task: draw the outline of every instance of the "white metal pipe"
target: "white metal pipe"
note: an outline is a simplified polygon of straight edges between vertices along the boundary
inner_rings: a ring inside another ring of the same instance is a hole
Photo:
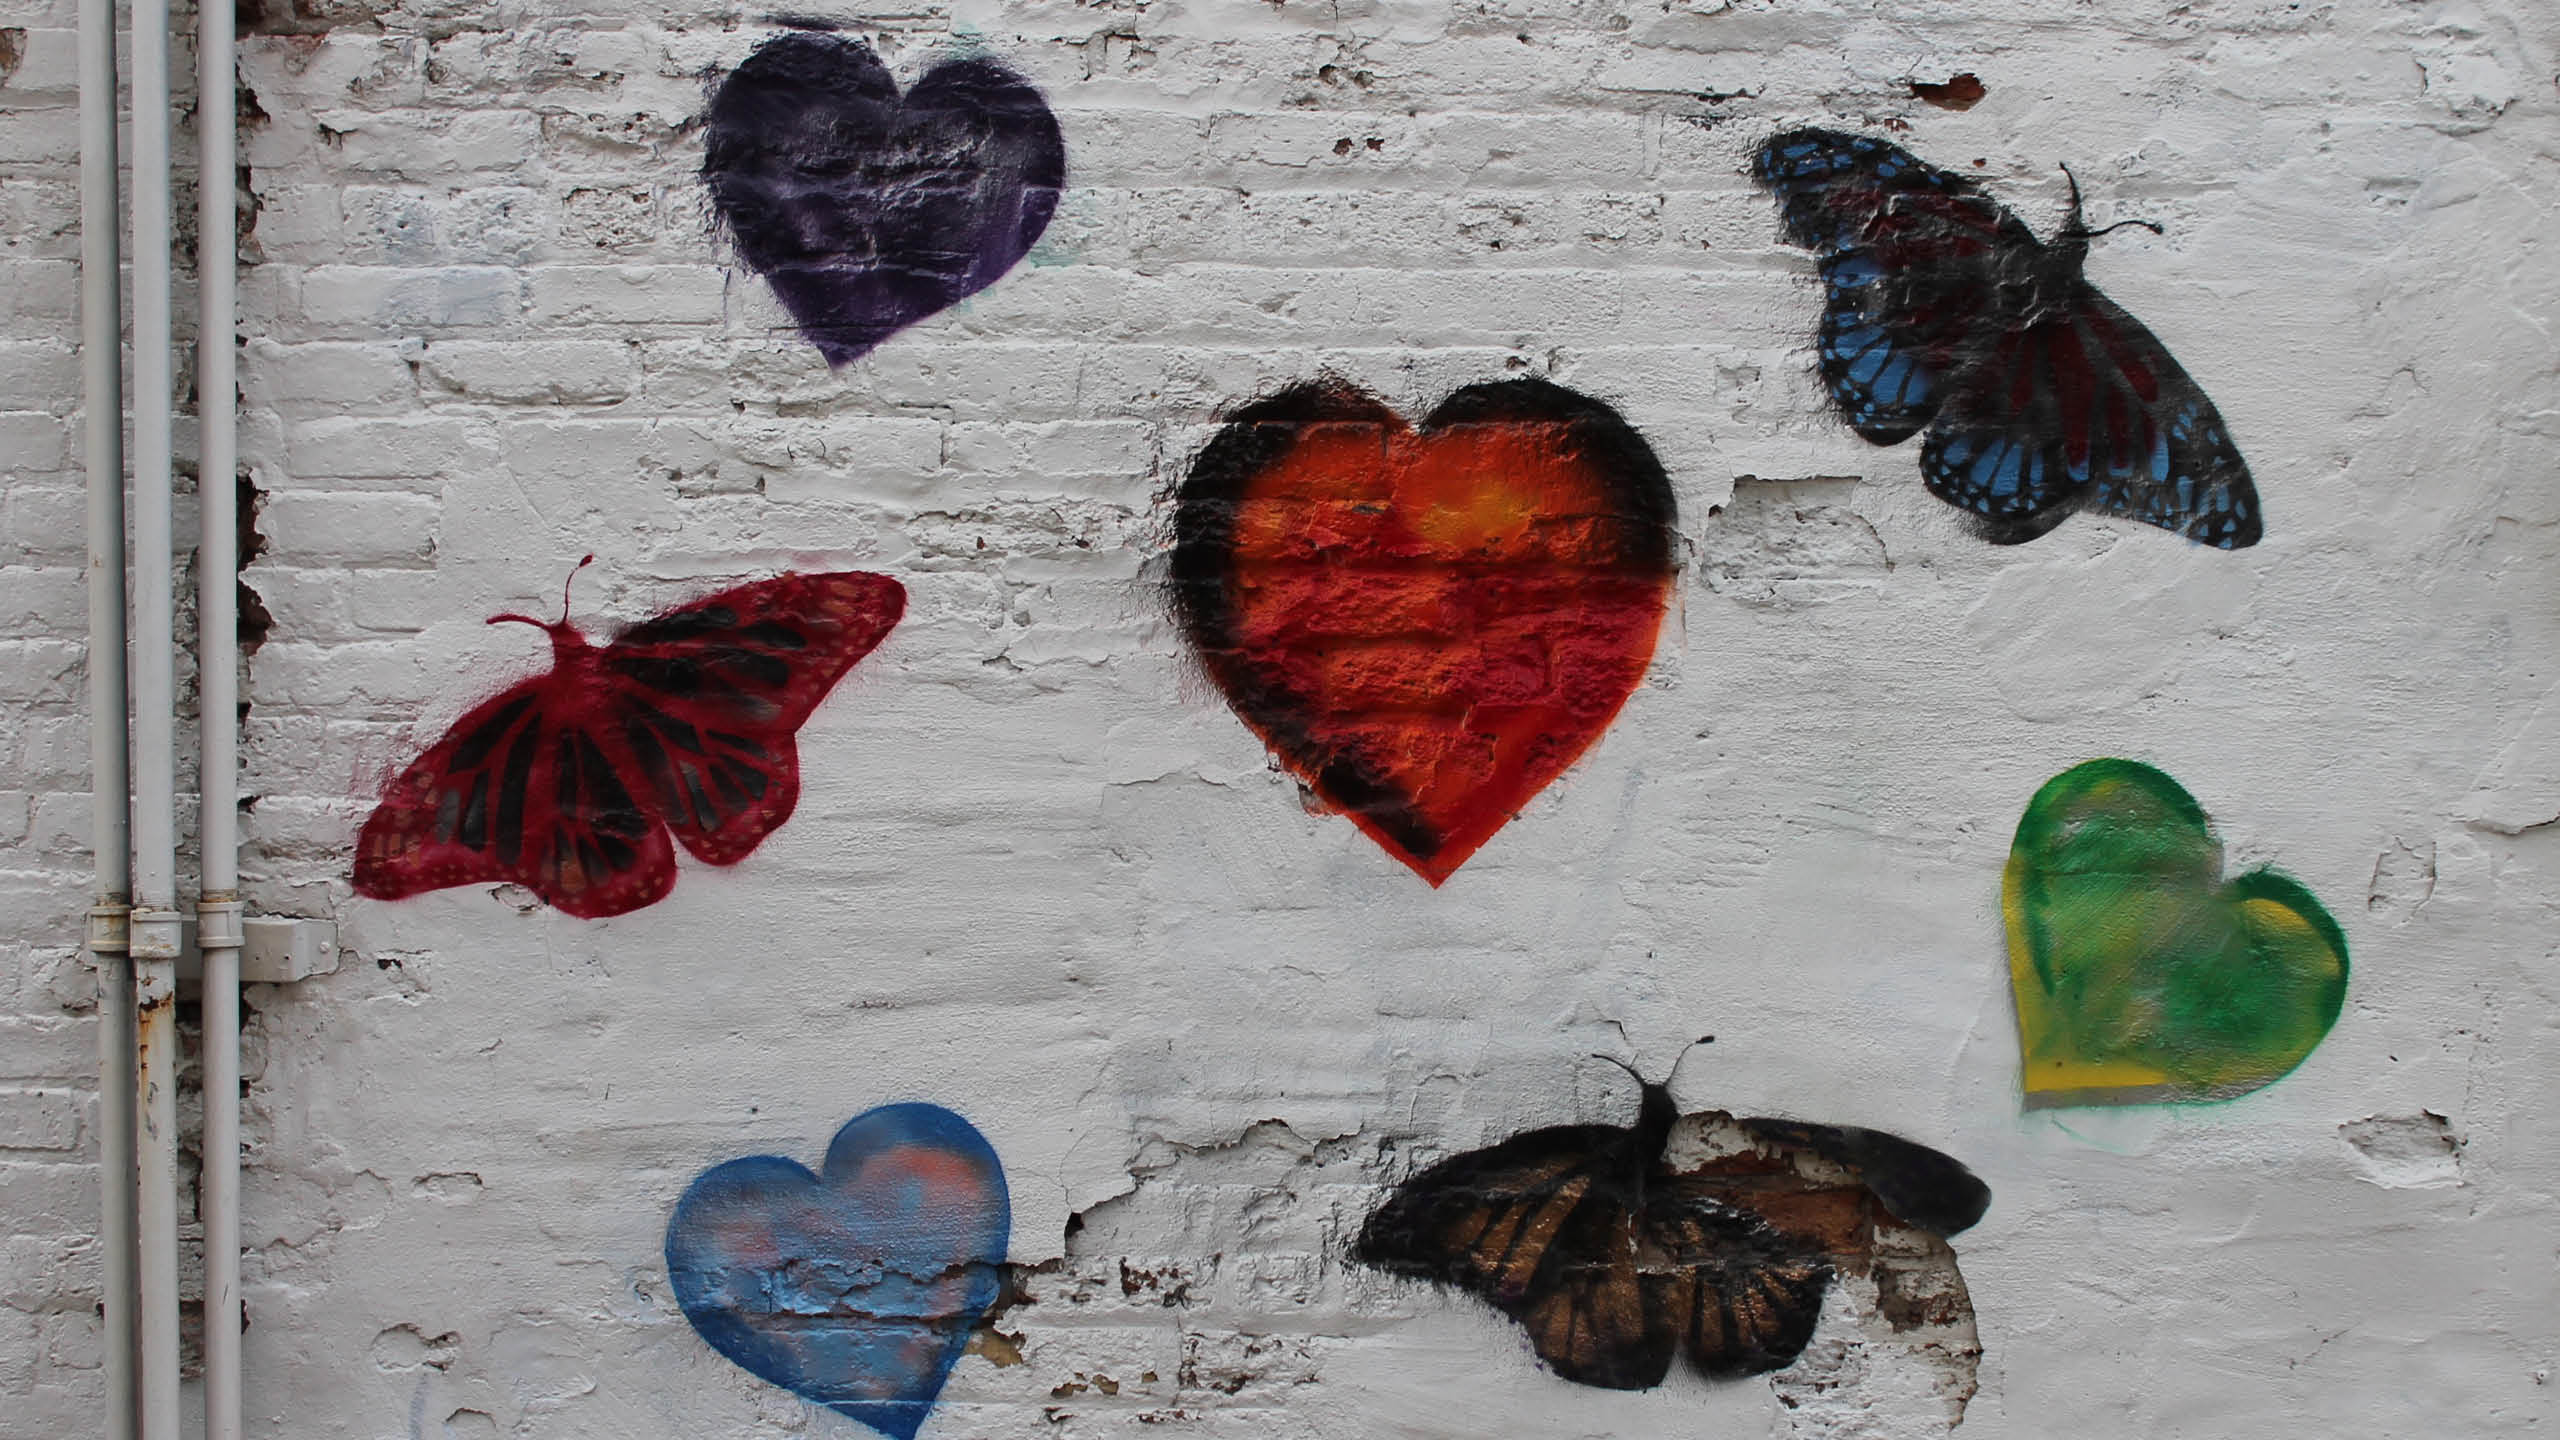
[[[239,1240],[240,1141],[240,975],[242,916],[237,869],[237,608],[235,280],[236,264],[234,0],[199,0],[197,125],[199,136],[197,273],[200,303],[197,350],[200,540],[197,558],[200,752],[199,944],[203,957],[202,1045],[203,1157],[199,1191],[204,1243],[206,1440],[241,1440],[242,1307]]]
[[[236,344],[236,264],[233,0],[199,0],[199,87],[198,276],[200,312],[197,352],[201,542],[197,558],[202,812],[200,824],[203,899],[237,899],[236,733],[237,723]]]
[[[133,408],[132,721],[134,906],[129,932],[136,973],[140,1275],[140,1411],[142,1440],[180,1440],[175,974],[177,951],[175,808],[172,295],[170,17],[168,0],[133,0],[131,26]]]
[[[121,260],[115,0],[79,0],[78,82],[81,147],[81,314],[88,547],[88,687],[91,721],[91,836],[96,882],[86,939],[97,974],[100,1037],[99,1152],[101,1200],[103,1370],[106,1440],[134,1440],[138,1433],[137,1390],[138,1235],[136,1228],[136,1066],[132,961],[127,949],[130,857],[125,595]]]
[[[132,926],[137,1024],[137,1083],[139,1091],[138,1228],[140,1239],[140,1411],[142,1440],[180,1440],[180,1302],[178,1284],[178,1200],[176,1096],[179,1058],[175,1022],[175,958],[158,958],[152,925],[138,906]],[[174,938],[174,910],[168,928]]]
[[[241,1440],[242,1312],[240,1281],[239,1218],[240,1160],[240,991],[239,902],[232,900],[229,915],[234,945],[203,949],[203,1166],[200,1182],[205,1261],[205,1370],[206,1440]]]

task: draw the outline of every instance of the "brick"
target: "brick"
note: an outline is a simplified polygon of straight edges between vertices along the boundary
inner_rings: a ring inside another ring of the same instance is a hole
[[[463,191],[448,202],[442,224],[450,252],[458,261],[521,264],[537,256],[548,224],[541,191],[518,187],[481,187]]]
[[[0,1396],[22,1395],[34,1388],[42,1347],[39,1318],[35,1314],[14,1307],[0,1306]]]
[[[94,1306],[100,1287],[99,1255],[92,1236],[82,1233],[19,1233],[0,1240],[0,1306],[27,1313],[60,1313]],[[0,1161],[0,1214],[57,1217],[94,1224],[96,1177],[95,1166]]]
[[[75,1312],[45,1316],[38,1323],[44,1337],[43,1358],[56,1371],[88,1371],[100,1368],[104,1360],[104,1329],[101,1317],[94,1313]]]
[[[963,424],[952,427],[949,445],[950,463],[955,470],[1000,475],[1036,475],[1059,480],[1097,475],[1142,480],[1152,469],[1154,427],[1135,421],[1066,421],[1035,425]]]
[[[305,318],[321,325],[357,327],[373,331],[417,328],[431,330],[499,326],[519,321],[523,313],[522,283],[515,271],[494,267],[452,267],[427,271],[355,266],[319,266],[300,277]]]
[[[650,185],[592,186],[570,190],[561,202],[559,226],[563,242],[610,252],[635,252],[653,248],[667,227],[658,190]]]
[[[332,713],[348,719],[379,717],[410,719],[419,704],[439,695],[450,677],[431,673],[413,648],[395,643],[322,645],[273,638],[261,650],[247,687],[251,704],[291,711]]]
[[[508,422],[500,427],[500,438],[509,470],[553,490],[586,482],[610,486],[625,483],[642,469],[654,425],[644,420],[545,420]]]
[[[20,174],[0,189],[0,235],[10,236],[19,254],[29,256],[58,256],[56,263],[76,266],[79,205],[77,182],[68,174]]]
[[[469,422],[454,418],[403,416],[376,419],[334,418],[313,420],[288,427],[286,451],[292,474],[310,478],[426,479],[461,469],[485,467],[495,455]]]
[[[0,323],[8,323],[23,333],[41,331],[60,334],[65,322],[76,323],[78,308],[78,266],[73,260],[18,259],[0,263]]]
[[[352,100],[367,106],[388,107],[414,103],[423,97],[423,74],[427,46],[419,37],[394,31],[385,34],[368,25],[303,36],[285,43],[242,44],[242,74],[248,86],[266,99],[262,103],[279,110],[293,104],[336,106]],[[338,0],[306,0],[303,11],[336,9]],[[252,132],[277,128],[277,120]]]
[[[70,1015],[0,1015],[0,1079],[71,1081],[97,1075],[97,1021]],[[33,928],[23,928],[17,915],[13,915],[13,935],[33,935]],[[77,909],[87,913],[87,897],[81,896]]]
[[[255,336],[245,344],[241,370],[244,394],[248,403],[303,413],[387,412],[415,405],[417,395],[416,374],[397,343],[385,341],[284,344]]]
[[[519,110],[474,110],[451,115],[423,110],[361,111],[332,109],[314,118],[330,136],[337,163],[356,173],[412,179],[445,179],[461,175],[510,175],[522,169],[532,156],[543,125],[534,112]]]
[[[78,351],[68,340],[39,341],[0,341],[0,397],[8,397],[8,403],[22,405],[39,396],[50,403],[45,407],[58,415],[77,409],[81,392]]]
[[[605,341],[474,342],[450,341],[428,346],[423,359],[424,372],[432,383],[471,399],[517,403],[592,403],[625,398],[638,381],[638,359],[628,344]]]
[[[269,495],[261,515],[261,531],[267,536],[271,554],[300,564],[383,565],[424,565],[434,558],[439,501],[425,496],[372,492],[279,491]]]
[[[104,1406],[104,1384],[93,1374],[79,1376],[75,1383],[39,1383],[25,1397],[14,1397],[0,1416],[0,1440],[56,1440],[94,1426]]]
[[[87,495],[85,490],[18,481],[0,493],[0,563],[16,564],[35,561],[85,565],[87,537]]]
[[[48,106],[15,106],[8,109],[6,123],[0,125],[0,164],[70,166],[78,162],[77,110],[70,104],[57,104]]]
[[[860,498],[906,505],[919,504],[934,493],[943,473],[945,438],[942,423],[924,418],[857,417],[817,423],[786,422],[758,428],[741,438],[740,457],[766,474],[765,493],[777,499]]]
[[[349,241],[345,233],[344,208],[350,187],[331,185],[296,185],[281,182],[270,173],[256,186],[259,205],[255,235],[256,246],[268,261],[308,264],[348,260]]]
[[[0,637],[29,638],[79,632],[86,624],[88,605],[85,566],[56,565],[36,567],[0,567]]]
[[[0,93],[0,102],[16,107],[45,96],[53,99],[76,98],[78,82],[78,32],[68,28],[30,27],[21,30],[16,63]]]
[[[591,267],[545,266],[529,271],[533,320],[548,324],[702,325],[716,323],[723,318],[727,273],[710,266],[635,266]]]
[[[20,719],[14,776],[21,784],[38,793],[51,788],[86,790],[90,739],[85,716],[36,713],[31,707]]]
[[[885,347],[865,360],[873,396],[880,405],[929,407],[940,413],[969,418],[1027,420],[1074,417],[1085,352],[1072,345],[1009,344],[984,341],[960,348]]]
[[[19,1216],[52,1216],[69,1217],[94,1214],[97,1206],[97,1170],[87,1163],[54,1163],[24,1160],[0,1160],[0,1214]]]
[[[0,869],[0,935],[33,941],[59,937],[76,941],[91,898],[85,873],[58,869]],[[15,1073],[22,1078],[53,1078],[62,1072],[50,1069],[14,1070],[19,1063],[50,1065],[59,1059],[38,1045],[37,1052],[22,1062],[17,1057],[0,1056],[0,1079]]]
[[[76,1093],[65,1090],[0,1090],[0,1150],[66,1151],[76,1149],[80,1144],[83,1101]]]

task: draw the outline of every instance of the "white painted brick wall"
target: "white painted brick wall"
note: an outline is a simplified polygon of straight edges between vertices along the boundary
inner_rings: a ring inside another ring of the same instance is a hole
[[[676,1312],[658,1248],[675,1195],[709,1164],[761,1151],[812,1161],[843,1119],[881,1101],[930,1098],[968,1114],[1005,1156],[1031,1302],[1002,1316],[1023,1363],[964,1359],[928,1435],[1936,1435],[1944,1369],[1827,1319],[1823,1346],[1774,1379],[1618,1396],[1561,1385],[1488,1313],[1342,1267],[1338,1239],[1385,1163],[1627,1107],[1586,1052],[1721,1037],[1682,1074],[1691,1104],[1889,1127],[1964,1157],[1994,1186],[1991,1215],[1957,1243],[1984,1346],[1968,1436],[2533,1434],[2560,1414],[2560,1003],[2551,944],[2560,827],[2475,823],[2483,790],[2559,802],[2545,735],[2560,651],[2560,285],[2548,220],[2560,196],[2560,13],[2542,0],[1938,0],[831,0],[907,83],[935,56],[980,46],[1035,79],[1066,131],[1071,185],[1041,245],[1003,282],[832,373],[713,233],[697,173],[706,86],[773,30],[761,11],[692,1],[270,0],[241,66],[263,120],[242,137],[258,208],[243,278],[243,436],[265,548],[248,577],[275,624],[246,670],[247,883],[259,909],[336,918],[350,952],[338,974],[250,997],[248,1415],[260,1437],[859,1434],[719,1359]],[[1616,404],[1671,470],[1690,556],[1654,670],[1605,740],[1438,892],[1299,799],[1184,653],[1160,593],[1168,492],[1224,407],[1330,370],[1417,414],[1460,384],[1542,374]],[[1809,363],[1818,292],[1743,168],[1759,140],[1802,122],[1883,130],[2052,229],[2072,163],[2099,220],[2159,220],[2098,243],[2090,276],[2157,330],[2216,399],[2258,474],[2269,539],[2233,556],[2084,516],[2027,548],[1984,547],[1918,485],[1914,447],[1868,448],[1825,407]],[[93,1434],[99,1396],[89,981],[73,950],[87,893],[71,4],[0,0],[0,526],[0,1440]],[[572,610],[591,632],[779,568],[875,568],[909,586],[910,615],[805,730],[799,815],[734,872],[689,864],[662,905],[589,924],[472,888],[387,906],[349,896],[349,838],[383,779],[491,687],[543,664],[540,640],[485,615],[551,611],[571,562],[594,551]],[[1996,895],[2018,809],[2044,778],[2101,753],[2159,762],[2215,813],[2235,858],[2302,877],[2348,928],[2355,967],[2346,1015],[2299,1073],[2241,1102],[2190,1109],[2021,1115]],[[2447,1116],[2459,1160],[2397,1169],[2347,1141],[2424,1117]],[[1961,71],[1989,94],[1958,114],[1909,91]]]

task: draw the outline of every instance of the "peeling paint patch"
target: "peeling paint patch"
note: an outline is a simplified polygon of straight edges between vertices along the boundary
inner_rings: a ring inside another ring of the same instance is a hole
[[[2466,1141],[2454,1132],[2448,1116],[2426,1109],[2409,1115],[2367,1117],[2338,1126],[2340,1137],[2353,1150],[2362,1179],[2386,1189],[2434,1189],[2464,1184],[2461,1162]]]
[[[1700,572],[1711,591],[1753,607],[1792,609],[1819,605],[1874,592],[1894,568],[1880,534],[1851,504],[1860,476],[1821,476],[1768,480],[1746,475],[1737,477],[1732,499],[1711,511],[1702,542]]]
[[[2367,899],[2367,912],[2396,923],[2409,919],[2432,898],[2437,878],[2436,846],[2431,840],[2415,844],[2395,838],[2377,857]]]
[[[448,1331],[429,1336],[417,1324],[405,1322],[379,1331],[368,1352],[376,1369],[385,1373],[405,1373],[423,1371],[443,1371],[450,1368],[459,1353],[461,1338],[458,1333]]]
[[[1912,96],[1936,107],[1956,111],[1970,110],[1987,95],[1987,88],[1975,73],[1961,72],[1950,77],[1947,81],[1934,83],[1914,80],[1908,84]]]

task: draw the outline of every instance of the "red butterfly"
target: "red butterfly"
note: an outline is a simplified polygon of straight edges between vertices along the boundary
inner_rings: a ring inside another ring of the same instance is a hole
[[[676,880],[669,829],[697,859],[725,866],[743,858],[793,813],[799,787],[795,733],[843,675],[880,642],[904,614],[905,590],[890,577],[852,572],[779,577],[726,590],[668,612],[596,647],[566,621],[552,624],[509,613],[489,621],[535,625],[553,641],[553,668],[479,704],[393,782],[360,833],[352,883],[359,894],[384,900],[485,880],[519,882],[567,914],[592,919],[624,913],[664,898]]]

